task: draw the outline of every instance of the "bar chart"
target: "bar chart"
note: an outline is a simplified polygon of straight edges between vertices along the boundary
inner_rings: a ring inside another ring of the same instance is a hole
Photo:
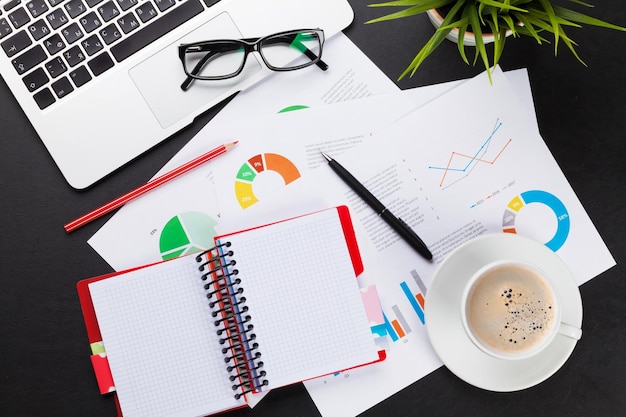
[[[388,307],[383,306],[383,311],[384,323],[371,328],[378,336],[388,336],[393,343],[405,337],[413,331],[410,322],[415,322],[414,317],[418,318],[418,325],[425,325],[425,319],[424,315],[425,297],[427,290],[426,286],[416,270],[411,270],[409,274],[410,278],[402,281],[399,284],[400,293],[408,302],[410,308],[406,308],[407,302],[402,302],[403,308],[400,302],[395,303]]]

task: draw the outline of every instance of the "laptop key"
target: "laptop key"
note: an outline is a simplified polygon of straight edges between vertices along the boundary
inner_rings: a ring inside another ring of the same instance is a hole
[[[8,21],[4,18],[0,18],[0,39],[1,39],[9,35],[12,31],[12,29]]]
[[[80,66],[75,69],[69,73],[69,76],[75,84],[77,88],[80,87],[90,81],[92,78],[85,66]]]
[[[98,76],[114,66],[114,62],[108,54],[107,52],[103,52],[88,62],[89,67],[96,77]]]
[[[89,33],[93,31],[102,25],[100,20],[95,12],[91,12],[86,15],[80,18],[80,22],[86,32]]]
[[[91,56],[103,49],[104,46],[96,34],[94,34],[89,37],[81,42],[81,44],[88,55]]]
[[[78,45],[75,46],[63,52],[63,56],[68,64],[72,67],[77,65],[86,59],[85,55]]]
[[[12,60],[12,64],[20,75],[24,74],[37,65],[44,61],[47,57],[46,53],[40,45],[35,45],[34,47],[17,57]]]
[[[74,90],[70,82],[66,77],[63,77],[58,80],[52,83],[51,86],[55,93],[59,99],[63,98]]]
[[[107,22],[118,16],[121,13],[112,0],[98,7],[98,11],[105,22]]]
[[[69,2],[65,4],[65,8],[71,18],[76,18],[87,10],[82,0],[70,0]]]
[[[102,38],[107,45],[109,45],[114,42],[121,38],[121,34],[114,23],[110,24],[101,30],[99,32]]]
[[[141,29],[112,47],[111,46],[111,53],[119,63],[135,53],[166,34],[186,21],[205,10],[199,0],[187,0],[176,8],[163,15],[158,19]]]
[[[67,67],[64,62],[60,57],[56,57],[45,64],[46,69],[52,78],[56,78],[63,73],[67,71]]]
[[[66,45],[61,37],[57,32],[44,41],[44,45],[48,51],[51,56],[62,50]]]
[[[145,23],[157,16],[157,12],[151,2],[146,2],[139,6],[135,9],[136,13],[139,17],[142,22]]]
[[[133,13],[129,12],[128,14],[117,20],[119,26],[125,34],[129,33],[139,27],[139,23],[137,19]]]
[[[26,11],[24,10],[25,9],[20,7],[14,11],[9,14],[9,19],[16,29],[21,27],[28,23],[30,21],[30,17]]]
[[[138,4],[138,0],[117,0],[118,3],[123,12]]]
[[[26,5],[33,18],[36,18],[50,9],[48,7],[44,0],[33,0],[26,4]]]
[[[7,39],[0,44],[8,57],[12,57],[25,49],[33,43],[24,29],[11,37]]]
[[[13,0],[8,2],[3,6],[3,10],[8,11],[20,4],[21,0]]]
[[[46,18],[53,29],[57,29],[70,21],[62,8],[59,8],[54,10],[46,16]]]
[[[23,80],[28,90],[32,92],[36,90],[47,83],[49,79],[44,70],[40,67],[24,77]]]
[[[163,12],[172,7],[176,5],[176,0],[154,0],[157,6],[161,12]]]
[[[50,30],[48,26],[43,19],[40,19],[27,27],[29,31],[34,40],[38,40],[49,34]]]
[[[61,32],[68,43],[71,44],[75,42],[79,39],[83,37],[84,35],[82,31],[76,22],[75,22],[65,27]]]
[[[37,93],[33,96],[38,106],[42,110],[48,107],[53,104],[56,100],[53,95],[51,91],[47,88],[45,88]]]

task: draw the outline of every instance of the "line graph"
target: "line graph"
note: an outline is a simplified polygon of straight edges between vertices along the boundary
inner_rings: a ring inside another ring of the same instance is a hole
[[[492,142],[496,141],[496,134],[504,123],[497,119],[491,132],[479,148],[473,155],[456,151],[452,151],[446,165],[444,166],[428,166],[429,169],[443,171],[439,186],[440,188],[445,189],[469,176],[476,166],[480,164],[494,165],[512,141],[511,137],[495,152],[489,152],[491,148],[497,146]]]

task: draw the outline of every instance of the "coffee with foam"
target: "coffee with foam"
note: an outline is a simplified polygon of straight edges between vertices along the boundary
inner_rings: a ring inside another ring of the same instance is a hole
[[[558,324],[556,299],[549,283],[535,269],[519,264],[501,264],[488,269],[475,280],[468,292],[465,305],[466,324],[475,339],[486,348],[497,354],[508,356],[522,355],[539,347],[550,337]]]

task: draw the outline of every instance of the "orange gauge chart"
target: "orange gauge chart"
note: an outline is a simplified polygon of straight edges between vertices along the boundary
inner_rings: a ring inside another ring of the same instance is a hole
[[[238,203],[244,209],[258,202],[260,193],[271,191],[288,184],[298,179],[301,175],[296,165],[287,158],[281,155],[273,153],[265,153],[254,156],[242,164],[236,175],[235,186],[235,193]]]

